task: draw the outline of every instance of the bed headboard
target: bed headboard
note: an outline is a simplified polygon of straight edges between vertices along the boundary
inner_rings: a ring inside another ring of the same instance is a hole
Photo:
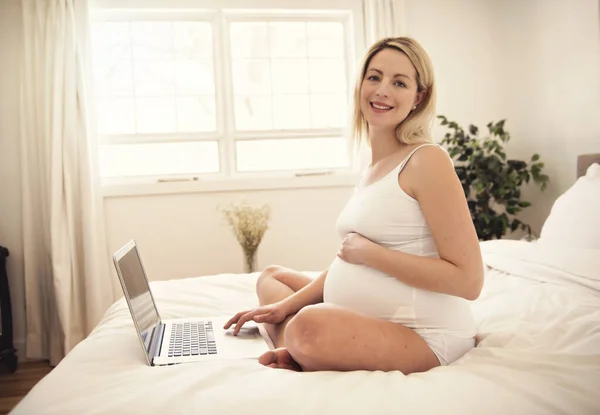
[[[600,153],[592,153],[588,154],[583,154],[578,156],[577,163],[577,176],[578,178],[586,174],[587,169],[591,164],[596,163],[600,164]]]

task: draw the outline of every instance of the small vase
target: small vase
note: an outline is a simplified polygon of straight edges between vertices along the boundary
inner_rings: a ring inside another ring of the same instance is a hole
[[[251,250],[253,251],[248,251],[244,252],[245,258],[245,269],[246,273],[250,273],[255,272],[257,252],[257,250]]]

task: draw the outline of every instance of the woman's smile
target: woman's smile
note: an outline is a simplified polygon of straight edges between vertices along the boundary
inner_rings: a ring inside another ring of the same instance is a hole
[[[384,113],[389,111],[395,108],[379,101],[372,101],[371,100],[370,105],[373,111],[377,113]]]

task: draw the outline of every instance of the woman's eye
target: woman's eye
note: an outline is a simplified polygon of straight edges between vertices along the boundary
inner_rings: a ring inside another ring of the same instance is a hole
[[[367,80],[372,81],[377,81],[379,80],[378,76],[374,75],[372,75],[368,77]]]
[[[398,81],[394,84],[399,87],[406,88],[406,84],[402,83],[404,82]]]

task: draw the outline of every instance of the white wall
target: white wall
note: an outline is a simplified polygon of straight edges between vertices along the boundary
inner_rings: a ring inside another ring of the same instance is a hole
[[[406,0],[406,25],[408,34],[419,39],[433,57],[438,82],[438,112],[462,123],[476,123],[482,127],[490,120],[508,119],[507,127],[513,136],[508,156],[526,157],[538,151],[547,163],[553,186],[543,195],[530,191],[534,205],[526,215],[537,230],[548,213],[552,200],[575,180],[575,155],[585,152],[600,152],[600,21],[597,0]],[[327,266],[337,250],[339,242],[334,226],[338,213],[350,195],[351,187],[329,188],[118,197],[105,198],[105,209],[109,251],[113,251],[129,239],[135,238],[140,245],[150,279],[154,280],[241,271],[244,267],[241,251],[216,209],[218,205],[243,198],[259,203],[270,203],[273,208],[273,218],[259,253],[259,268],[274,263],[305,270],[317,270]],[[3,63],[0,83],[0,244],[11,248],[9,268],[17,340],[24,340],[24,312],[21,237],[18,108],[18,93],[20,44],[20,8],[18,0],[0,1],[0,55]]]
[[[492,2],[490,11],[494,18],[494,62],[501,100],[502,117],[508,119],[508,128],[512,135],[509,155],[516,158],[528,159],[533,152],[538,152],[546,164],[547,172],[551,179],[548,189],[543,193],[530,187],[524,195],[535,204],[521,216],[538,231],[550,210],[553,201],[573,183],[576,177],[576,156],[583,153],[600,153],[600,2],[596,0],[505,0]]]
[[[162,195],[127,197],[113,197],[105,199],[109,251],[113,252],[133,237],[139,245],[149,279],[159,280],[229,272],[241,272],[245,269],[242,251],[217,207],[242,199],[255,204],[268,203],[273,210],[269,228],[258,251],[258,267],[264,267],[270,264],[278,264],[302,270],[319,270],[328,266],[336,254],[340,241],[335,230],[335,221],[339,212],[350,195],[351,187],[334,187],[311,189],[270,190],[243,192],[196,193],[177,195]]]
[[[406,34],[418,40],[430,55],[434,67],[437,85],[437,113],[463,124],[473,123],[484,126],[490,119],[501,117],[502,111],[497,95],[502,85],[498,82],[496,70],[493,63],[494,53],[494,31],[492,30],[494,19],[490,12],[490,4],[497,1],[457,0],[407,0],[405,8],[406,16]],[[444,131],[438,127],[433,130],[441,140]]]
[[[16,347],[20,350],[24,345],[25,327],[25,319],[21,217],[20,156],[19,99],[20,65],[22,44],[21,3],[17,0],[1,0],[0,5],[0,57],[1,61],[0,72],[0,245],[9,248],[10,255],[7,259],[7,266],[13,314],[13,331]]]

